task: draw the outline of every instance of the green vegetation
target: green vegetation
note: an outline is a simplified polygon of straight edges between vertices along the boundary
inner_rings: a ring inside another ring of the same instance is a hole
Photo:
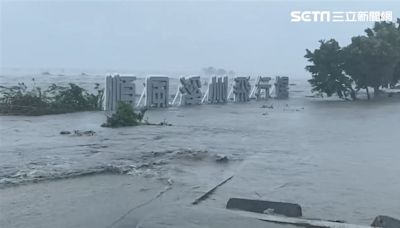
[[[353,37],[350,44],[342,49],[334,39],[327,41],[320,41],[320,47],[312,52],[307,48],[305,58],[313,64],[305,67],[313,75],[309,82],[312,86],[312,91],[322,94],[326,94],[329,97],[335,94],[340,98],[345,99],[356,99],[357,92],[362,89],[366,90],[369,100],[370,96],[369,88],[373,88],[375,97],[379,95],[381,88],[386,88],[395,86],[400,81],[400,19],[398,23],[386,22],[375,23],[374,27],[365,30],[366,35]]]
[[[112,117],[107,117],[107,122],[103,124],[102,123],[102,127],[110,127],[115,128],[119,127],[132,126],[136,126],[142,124],[142,122],[146,109],[142,109],[137,113],[136,113],[131,105],[123,102],[119,102],[117,106],[117,109],[115,113],[110,116]],[[147,122],[144,123],[147,124]]]
[[[353,88],[352,89],[353,80],[348,76],[344,73],[343,66],[344,64],[342,51],[337,41],[332,39],[326,42],[324,41],[320,41],[320,48],[312,52],[308,50],[305,56],[307,58],[315,64],[313,65],[306,66],[306,70],[312,73],[313,78],[309,80],[310,84],[313,86],[312,91],[313,92],[325,93],[329,97],[335,94],[340,98],[344,99],[350,96],[354,98],[355,96],[355,92]]]
[[[104,89],[99,88],[99,84],[95,85],[96,94],[93,94],[75,84],[71,83],[65,87],[53,84],[45,90],[42,89],[34,84],[32,89],[30,89],[23,83],[18,83],[18,85],[9,87],[4,86],[0,86],[0,114],[5,115],[29,115],[27,116],[36,115],[57,114],[84,111],[89,111],[102,110]],[[34,83],[36,81],[32,79]]]
[[[146,108],[143,108],[136,112],[135,111],[133,107],[129,104],[123,102],[119,102],[117,106],[117,108],[116,112],[112,114],[113,115],[107,117],[107,121],[100,126],[104,127],[108,127],[113,128],[133,126],[143,125],[164,126],[172,126],[172,124],[168,123],[165,118],[162,122],[161,122],[157,124],[155,123],[149,123],[147,119],[144,120],[144,116],[147,110]]]

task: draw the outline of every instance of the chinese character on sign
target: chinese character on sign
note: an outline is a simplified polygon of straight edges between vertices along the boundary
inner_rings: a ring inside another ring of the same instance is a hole
[[[215,104],[220,103],[225,103],[227,102],[228,92],[228,77],[224,76],[226,77],[218,77],[218,80],[215,76],[211,78],[211,83],[209,84],[208,93],[208,99],[209,103]]]
[[[289,97],[289,79],[290,78],[286,77],[277,76],[275,82],[275,88],[276,98],[279,99],[285,99]]]
[[[116,111],[117,105],[120,101],[130,104],[134,107],[136,92],[136,87],[134,82],[137,78],[133,76],[124,76],[117,75],[113,76],[106,76],[106,104],[105,111]]]
[[[146,85],[146,103],[147,107],[165,108],[168,107],[169,101],[169,78],[164,76],[152,76],[147,78]]]
[[[182,100],[181,104],[184,105],[196,105],[201,103],[202,95],[201,88],[201,84],[200,77],[198,76],[193,76],[187,79],[183,78],[180,79],[181,85],[179,89],[180,92],[182,96]]]
[[[271,77],[265,77],[259,76],[257,79],[255,86],[255,96],[257,100],[263,99],[268,99],[270,95],[270,92],[271,84],[269,83],[271,79]]]
[[[236,102],[246,102],[250,100],[251,85],[250,84],[250,77],[237,77],[235,78],[234,79],[234,84],[233,88],[234,100]]]

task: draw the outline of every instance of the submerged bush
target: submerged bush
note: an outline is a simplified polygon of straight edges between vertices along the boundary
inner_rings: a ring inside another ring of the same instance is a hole
[[[52,84],[47,91],[49,93],[52,95],[52,107],[59,109],[65,109],[81,111],[102,110],[103,96],[104,90],[99,88],[99,84],[94,85],[96,90],[97,90],[97,94],[90,94],[84,89],[70,82],[68,87],[57,86],[56,84]]]
[[[95,85],[95,89],[98,94],[93,94],[73,83],[69,83],[67,87],[59,86],[53,84],[45,90],[42,89],[34,84],[32,89],[28,90],[28,87],[23,83],[18,83],[18,85],[9,87],[4,86],[0,86],[0,114],[15,115],[37,115],[56,114],[73,112],[102,110],[104,89],[100,89],[98,84]]]
[[[119,102],[117,106],[117,109],[115,113],[110,116],[112,117],[107,117],[107,122],[103,124],[102,123],[102,127],[113,127],[111,128],[130,126],[136,126],[143,123],[142,122],[143,118],[146,111],[146,109],[142,109],[137,113],[136,113],[131,105],[123,102]]]

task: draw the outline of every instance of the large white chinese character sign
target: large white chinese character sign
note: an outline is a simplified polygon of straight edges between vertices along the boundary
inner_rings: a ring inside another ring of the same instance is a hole
[[[233,91],[234,97],[234,101],[237,102],[246,102],[250,100],[251,85],[250,84],[250,77],[237,77],[235,78],[234,79]]]
[[[285,99],[289,97],[289,79],[290,78],[286,77],[277,76],[275,82],[275,94],[277,99]]]
[[[130,104],[133,108],[135,103],[136,89],[134,81],[137,79],[133,76],[122,76],[117,75],[113,76],[106,76],[106,104],[105,111],[115,111],[117,108],[117,104],[121,101]]]
[[[201,103],[202,95],[201,88],[201,84],[200,77],[198,76],[192,76],[187,79],[183,78],[184,77],[180,78],[181,87],[180,85],[179,91],[181,95],[181,105],[197,105]]]
[[[257,79],[253,91],[254,89],[254,94],[257,100],[264,99],[268,99],[270,96],[270,91],[271,85],[270,83],[271,77],[265,77],[259,76]]]
[[[217,77],[212,77],[210,82],[208,86],[208,90],[206,94],[208,98],[208,102],[212,104],[225,103],[227,102],[228,92],[228,77],[224,76],[226,77],[221,77],[215,78]]]
[[[147,78],[146,83],[146,106],[148,107],[163,108],[168,107],[169,101],[169,78],[164,76],[152,76]]]

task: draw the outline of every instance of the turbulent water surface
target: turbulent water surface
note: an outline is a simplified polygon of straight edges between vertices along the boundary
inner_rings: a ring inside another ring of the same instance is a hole
[[[399,151],[400,101],[398,97],[375,101],[346,102],[306,98],[309,90],[304,81],[298,80],[296,85],[291,87],[291,98],[287,100],[252,101],[246,104],[204,105],[193,107],[172,107],[165,110],[152,110],[146,114],[150,122],[168,121],[173,126],[144,126],[114,129],[99,127],[105,118],[102,112],[90,112],[33,117],[0,116],[1,149],[0,154],[0,187],[5,188],[11,185],[100,173],[113,173],[139,175],[177,181],[206,183],[229,172],[236,176],[230,184],[222,187],[216,194],[220,197],[237,196],[297,202],[303,205],[306,214],[315,217],[344,219],[355,222],[367,223],[380,213],[395,216],[400,215],[400,155]],[[63,130],[92,130],[97,133],[92,136],[60,135]],[[90,77],[73,79],[89,88],[96,81],[102,82],[102,77]],[[230,159],[227,163],[217,163],[214,158],[225,155]],[[43,82],[43,84],[66,80],[56,76]],[[223,201],[209,201],[208,204],[219,204]],[[176,81],[171,93],[175,93]],[[263,104],[274,108],[263,108]]]

